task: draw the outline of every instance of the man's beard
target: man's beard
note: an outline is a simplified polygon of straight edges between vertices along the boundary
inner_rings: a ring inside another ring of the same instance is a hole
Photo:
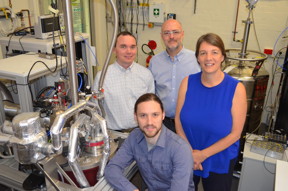
[[[178,41],[172,40],[168,42],[173,42],[171,41],[175,42],[174,41],[176,42],[177,44],[173,46],[167,46],[167,48],[169,51],[173,51],[177,50],[180,46],[182,44],[177,43],[177,42]]]
[[[156,136],[157,134],[158,136],[158,134],[161,129],[162,128],[158,128],[157,130],[156,126],[152,125],[148,125],[144,127],[142,131],[142,128],[141,130],[145,135],[147,138],[152,138]],[[146,127],[149,127],[147,126],[153,126],[151,127],[157,131],[154,132],[156,133],[152,135],[148,135],[145,131]]]

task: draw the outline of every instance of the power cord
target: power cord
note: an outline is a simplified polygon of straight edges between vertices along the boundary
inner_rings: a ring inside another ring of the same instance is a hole
[[[29,90],[31,95],[32,102],[34,100],[31,88],[29,81],[30,74],[32,70],[37,63],[40,63],[44,65],[48,70],[49,71],[52,73],[56,72],[58,67],[58,65],[56,62],[56,66],[54,70],[52,71],[44,62],[39,60],[39,61],[34,62],[28,73],[27,78],[27,84],[25,84],[29,86]],[[23,85],[25,85],[24,83]]]

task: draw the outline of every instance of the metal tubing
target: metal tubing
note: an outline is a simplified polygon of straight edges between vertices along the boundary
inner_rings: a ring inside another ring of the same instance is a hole
[[[2,127],[4,123],[6,117],[5,116],[4,109],[3,98],[1,92],[0,95],[0,127]]]
[[[69,74],[70,79],[68,80],[70,81],[71,95],[72,105],[75,105],[78,101],[78,96],[77,91],[78,83],[76,71],[76,62],[75,43],[74,37],[73,22],[71,0],[63,0],[63,4],[64,12],[67,14],[64,14],[65,29],[66,43],[67,47],[67,51],[68,63],[67,63]]]
[[[106,121],[103,117],[98,114],[90,107],[86,107],[87,110],[91,112],[92,118],[94,121],[98,121],[100,125],[102,131],[104,143],[104,147],[102,155],[102,159],[100,165],[97,175],[97,180],[98,180],[103,177],[105,168],[109,158],[110,154],[110,145],[108,131]],[[89,103],[91,103],[90,101]]]
[[[17,116],[16,115],[21,113],[21,109],[19,105],[19,104],[12,103],[8,101],[3,101],[4,108],[4,112],[6,116],[13,117]]]
[[[113,1],[114,0],[109,0],[110,3],[114,13],[113,15],[114,17],[114,26],[113,37],[111,42],[109,51],[104,64],[102,72],[100,77],[99,84],[99,89],[100,91],[103,87],[104,80],[109,63],[114,46],[115,43],[118,30],[118,16],[116,7]]]
[[[97,180],[98,180],[104,176],[104,172],[106,165],[107,164],[110,153],[110,146],[109,137],[107,129],[106,120],[96,113],[93,113],[92,118],[96,118],[99,122],[104,138],[104,146],[102,159],[101,161],[99,170],[97,174]]]
[[[51,131],[52,143],[55,150],[56,151],[60,152],[62,148],[61,133],[63,127],[64,127],[66,120],[83,109],[87,102],[82,100],[75,105],[74,105],[63,113],[57,116],[51,128]]]
[[[3,100],[8,100],[6,101],[14,102],[12,95],[6,86],[1,82],[0,83],[0,93],[2,94],[3,98]]]
[[[0,131],[0,144],[3,143],[5,144],[10,142],[10,138],[13,136],[8,134],[2,134]]]
[[[73,181],[62,168],[56,161],[56,165],[58,172],[59,173],[63,176],[65,177],[65,178],[69,183],[70,184],[74,186],[74,187],[78,187],[77,186]]]
[[[77,181],[82,188],[85,188],[90,186],[89,183],[80,167],[77,162],[77,153],[78,135],[78,129],[83,123],[84,125],[84,121],[87,120],[88,116],[84,114],[83,114],[79,116],[77,120],[72,126],[70,132],[69,148],[68,161],[72,171]]]
[[[251,19],[250,21],[250,16],[252,9],[249,9],[249,12],[247,20],[245,22],[245,29],[244,33],[242,46],[240,56],[241,58],[245,58],[247,53],[247,48],[249,35],[250,31],[250,27],[252,23]]]
[[[43,172],[45,176],[54,187],[57,191],[62,191],[60,189],[50,176],[41,166],[39,163],[36,163],[36,166]]]
[[[11,122],[7,120],[6,119],[3,125],[1,130],[1,126],[0,128],[0,132],[4,133],[5,134],[13,135],[14,133],[12,125],[12,122]]]

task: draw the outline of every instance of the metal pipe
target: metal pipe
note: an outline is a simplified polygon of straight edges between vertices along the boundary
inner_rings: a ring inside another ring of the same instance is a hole
[[[12,135],[6,134],[2,134],[0,131],[0,143],[5,143],[3,144],[8,143],[10,142],[10,138],[12,138]]]
[[[103,134],[104,140],[104,145],[103,154],[99,169],[97,175],[97,180],[98,180],[104,176],[104,171],[109,158],[110,152],[110,147],[109,136],[108,134],[106,120],[102,117],[96,113],[93,113],[92,118],[93,118],[98,121],[99,121],[100,126]]]
[[[56,161],[56,165],[58,172],[59,173],[63,176],[65,177],[65,178],[69,183],[70,184],[74,186],[74,187],[78,187],[77,186],[74,182],[67,174],[57,162]]]
[[[57,116],[54,122],[51,127],[51,133],[52,143],[55,150],[56,151],[61,152],[62,147],[61,134],[62,128],[64,127],[66,120],[83,109],[87,102],[83,100],[74,105],[63,113]]]
[[[235,42],[239,42],[239,40],[236,40],[237,27],[238,19],[239,8],[240,0],[238,0],[236,13],[235,24],[233,34],[233,41]]]
[[[69,0],[63,0],[64,15],[65,29],[66,43],[67,47],[67,51],[68,63],[67,63],[69,74],[70,79],[68,80],[70,81],[71,95],[72,105],[75,105],[78,101],[78,95],[77,91],[78,83],[76,71],[76,60],[75,45],[74,36],[73,21],[72,10],[71,1]]]
[[[5,134],[13,135],[14,133],[12,125],[12,122],[11,122],[7,120],[5,120],[3,125],[1,130],[1,128],[0,127],[0,132],[4,133]]]
[[[0,83],[0,93],[2,94],[3,98],[3,100],[8,100],[6,101],[14,102],[12,95],[6,86],[1,82]]]
[[[108,68],[109,63],[116,39],[117,34],[118,30],[118,16],[116,7],[113,1],[114,0],[109,0],[110,3],[114,13],[113,15],[114,17],[114,29],[112,39],[110,46],[110,48],[107,56],[102,70],[98,84],[98,88],[99,92],[102,92],[105,76]],[[104,118],[106,114],[105,112],[104,107],[103,105],[104,103],[103,99],[98,99],[98,103],[102,114]]]
[[[241,58],[245,58],[247,53],[245,52],[247,52],[248,38],[249,38],[250,26],[252,23],[252,21],[250,19],[250,14],[252,10],[251,8],[249,11],[249,13],[248,17],[246,21],[244,21],[245,23],[245,29],[243,38],[243,42],[240,55]]]
[[[6,116],[11,117],[15,117],[16,115],[21,113],[21,109],[19,105],[20,104],[16,104],[9,101],[3,101],[4,107],[4,112]]]
[[[30,12],[28,9],[22,9],[20,12],[23,14],[23,13],[25,10],[28,14],[29,27],[30,29],[29,30],[31,31],[31,25],[32,27],[31,23]],[[23,19],[24,17],[22,14]]]
[[[4,123],[6,117],[5,116],[4,110],[4,106],[2,94],[0,94],[0,127],[2,127]]]
[[[72,126],[70,132],[69,148],[68,161],[72,171],[77,181],[82,188],[85,188],[90,186],[89,183],[80,167],[77,162],[77,154],[78,136],[78,129],[88,118],[88,116],[84,114],[81,114]]]
[[[118,30],[118,16],[116,7],[113,1],[114,0],[109,0],[110,3],[113,11],[114,12],[113,17],[114,15],[114,27],[112,39],[110,46],[110,48],[103,67],[99,82],[99,89],[100,91],[103,87],[104,80],[107,70],[111,56],[114,46],[115,43]]]
[[[36,165],[38,168],[39,169],[43,172],[45,176],[54,187],[57,191],[62,191],[60,189],[50,176],[41,166],[37,161]]]

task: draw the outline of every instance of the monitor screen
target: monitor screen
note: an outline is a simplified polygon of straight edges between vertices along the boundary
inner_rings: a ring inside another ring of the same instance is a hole
[[[48,18],[45,18],[41,19],[42,32],[45,33],[46,33],[54,31],[60,30],[59,21],[59,17],[52,17]]]

